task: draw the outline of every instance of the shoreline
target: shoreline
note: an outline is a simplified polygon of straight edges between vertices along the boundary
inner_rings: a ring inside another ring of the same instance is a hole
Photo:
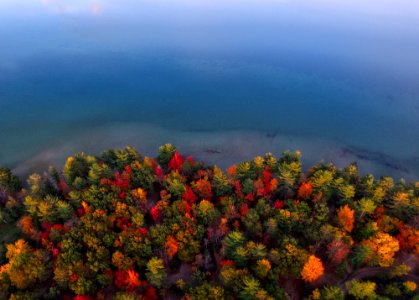
[[[304,154],[302,159],[304,170],[318,162],[332,163],[341,168],[356,161],[362,174],[372,173],[375,177],[390,176],[397,180],[404,178],[409,181],[419,180],[419,157],[400,159],[395,158],[387,154],[344,144],[338,141],[324,138],[285,135],[279,132],[263,132],[247,130],[212,131],[196,131],[174,130],[144,123],[114,123],[97,127],[65,141],[50,142],[47,147],[25,159],[21,159],[19,163],[11,167],[14,173],[20,176],[25,176],[35,172],[43,172],[51,165],[61,169],[67,157],[78,152],[84,152],[90,154],[98,154],[109,148],[122,148],[129,145],[134,147],[142,154],[154,157],[157,153],[158,146],[168,143],[176,145],[181,152],[186,153],[207,164],[215,164],[224,169],[233,164],[270,152],[278,156],[285,150],[299,150]]]

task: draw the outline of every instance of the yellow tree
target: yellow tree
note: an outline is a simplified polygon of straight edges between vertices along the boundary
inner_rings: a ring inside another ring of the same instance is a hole
[[[9,261],[8,263],[0,267],[0,275],[4,272],[8,279],[13,286],[19,289],[25,289],[42,281],[48,276],[50,264],[45,262],[47,259],[46,253],[41,250],[35,250],[30,247],[27,242],[22,239],[20,239],[13,244],[8,244],[7,247],[6,257]],[[0,276],[0,285],[3,283],[4,276]]]

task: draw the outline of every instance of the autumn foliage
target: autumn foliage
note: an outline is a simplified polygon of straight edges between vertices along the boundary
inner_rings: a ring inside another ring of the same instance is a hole
[[[345,205],[338,210],[338,218],[339,222],[343,229],[349,232],[351,232],[353,230],[355,219],[354,217],[355,211],[351,209],[348,205]]]
[[[168,236],[165,245],[166,251],[170,259],[172,259],[176,253],[177,253],[179,248],[179,244],[176,239],[172,236]]]
[[[298,197],[301,198],[305,199],[310,197],[313,191],[313,189],[312,185],[308,182],[303,182],[299,188],[298,191]]]
[[[399,241],[400,247],[407,249],[411,249],[416,255],[419,255],[419,230],[414,228],[414,227],[406,225],[402,223],[400,223],[398,229],[399,229],[399,233],[397,236],[397,240]]]
[[[350,246],[345,242],[341,239],[334,239],[328,246],[328,255],[331,262],[336,265],[339,264],[347,257],[350,252]]]
[[[383,267],[390,267],[393,262],[395,253],[399,250],[399,244],[398,240],[387,233],[382,232],[378,232],[377,235],[368,240],[362,242],[364,245],[368,245],[372,249],[373,253],[368,259],[377,259],[379,265]]]
[[[156,158],[144,157],[132,148],[105,151],[97,157],[80,153],[68,158],[61,173],[51,167],[46,173],[30,175],[23,190],[17,178],[4,168],[0,168],[0,229],[3,233],[0,248],[0,299],[135,299],[152,300],[169,298],[178,299],[274,299],[283,300],[297,297],[304,299],[413,299],[417,290],[414,264],[419,258],[419,236],[417,227],[419,183],[396,182],[388,176],[377,180],[371,175],[359,176],[356,163],[340,169],[330,164],[316,164],[304,174],[300,153],[287,151],[279,158],[270,153],[232,166],[226,170],[197,161],[191,156],[183,156],[171,143],[160,147]],[[368,278],[358,280],[359,274],[368,274]]]
[[[303,280],[309,283],[312,283],[318,280],[324,273],[324,267],[322,261],[314,255],[310,255],[307,262],[305,263],[301,272],[301,276]]]

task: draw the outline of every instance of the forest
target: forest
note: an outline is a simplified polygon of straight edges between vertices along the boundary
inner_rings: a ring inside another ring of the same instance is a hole
[[[170,143],[160,147],[156,158],[144,157],[131,147],[105,151],[99,155],[76,154],[68,158],[62,170],[51,167],[42,174],[33,174],[23,181],[6,168],[0,168],[0,299],[186,299],[311,299],[418,299],[419,269],[419,182],[396,181],[389,177],[376,178],[372,175],[362,175],[355,163],[339,169],[334,164],[319,163],[303,171],[300,152],[285,151],[279,158],[270,153],[232,166],[225,170],[183,155]]]

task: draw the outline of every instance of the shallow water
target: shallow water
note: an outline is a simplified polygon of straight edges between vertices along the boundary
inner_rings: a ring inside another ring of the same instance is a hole
[[[217,162],[223,166],[270,151],[278,154],[285,149],[302,149],[306,165],[319,161],[331,161],[341,165],[357,159],[363,172],[372,172],[378,176],[385,174],[417,180],[419,175],[419,5],[409,1],[353,1],[346,3],[325,0],[303,1],[209,1],[165,0],[151,1],[73,0],[24,0],[20,1],[2,0],[0,7],[0,163],[23,173],[50,163],[61,164],[66,156],[76,151],[97,152],[107,147],[134,145],[147,154],[155,154],[159,144],[172,141],[182,150],[210,162]]]

